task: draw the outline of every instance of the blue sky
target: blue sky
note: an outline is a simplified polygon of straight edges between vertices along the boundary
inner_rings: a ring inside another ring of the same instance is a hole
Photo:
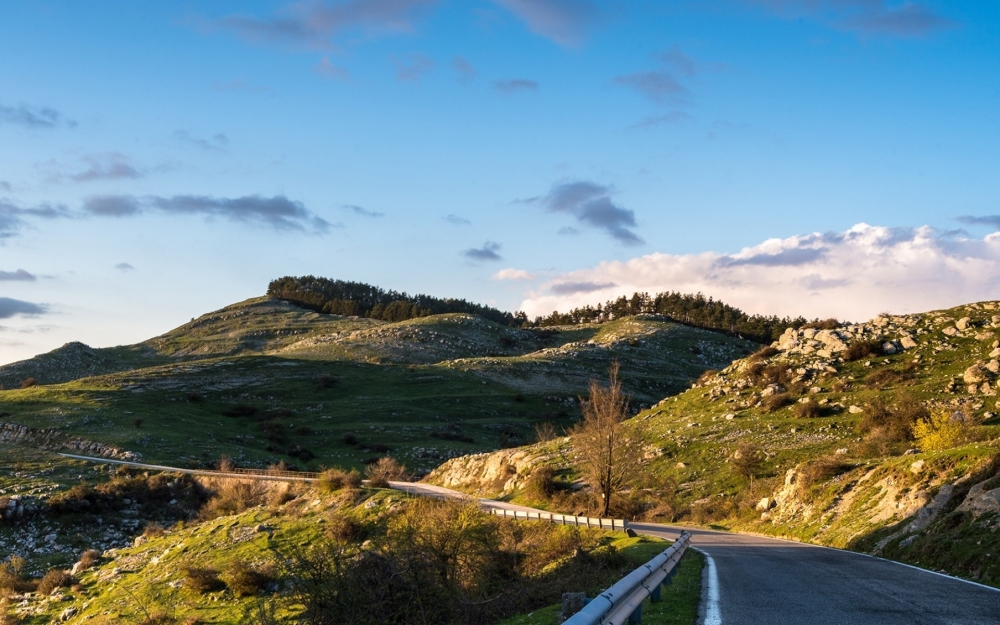
[[[0,364],[23,358],[73,340],[106,346],[143,340],[217,307],[263,293],[269,280],[286,274],[310,274],[370,282],[387,288],[471,299],[535,314],[642,290],[702,290],[753,312],[858,318],[885,310],[904,312],[1000,297],[993,287],[1000,275],[1000,120],[1000,4],[879,0],[712,0],[705,2],[641,2],[570,0],[330,0],[323,2],[66,2],[6,3],[0,23],[0,327]]]

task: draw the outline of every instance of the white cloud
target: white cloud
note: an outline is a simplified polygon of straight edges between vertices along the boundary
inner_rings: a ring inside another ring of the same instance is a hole
[[[599,302],[640,291],[652,293],[670,291],[689,293],[701,292],[752,313],[858,320],[868,319],[884,311],[896,313],[919,312],[990,299],[1000,299],[1000,231],[980,239],[958,238],[926,226],[918,228],[887,228],[861,223],[842,233],[818,233],[769,240],[731,255],[712,252],[681,255],[655,253],[623,261],[610,261],[554,277],[523,301],[520,309],[533,316]],[[587,289],[566,289],[566,284],[595,286]]]
[[[493,279],[501,281],[511,281],[534,280],[537,276],[525,270],[510,268],[506,268],[499,271],[493,275]]]

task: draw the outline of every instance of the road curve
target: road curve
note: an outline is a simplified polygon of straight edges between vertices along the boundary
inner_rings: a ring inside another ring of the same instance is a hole
[[[692,545],[714,559],[717,574],[719,603],[718,612],[723,625],[976,625],[1000,624],[1000,591],[991,588],[901,564],[852,552],[763,537],[649,523],[630,523],[631,528],[639,533],[673,539],[683,530],[692,533]],[[392,483],[393,487],[415,494],[437,497],[467,497],[455,491],[422,483]],[[480,503],[487,507],[527,510],[534,509],[481,498]]]
[[[718,597],[718,611],[710,610],[705,625],[1000,625],[1000,591],[995,589],[917,568],[852,552],[763,537],[649,523],[632,523],[631,528],[640,533],[674,540],[683,529],[692,533],[692,546],[708,555],[715,564],[718,585],[705,594],[710,598]],[[423,483],[391,482],[392,488],[416,495],[443,498],[469,498],[464,493]],[[215,475],[219,473],[63,454],[68,457],[95,462],[107,462],[151,469]],[[478,499],[481,505],[488,508],[529,511],[537,511],[533,508],[487,499]],[[242,479],[289,479],[315,481],[304,477],[284,478],[272,476],[232,475]]]

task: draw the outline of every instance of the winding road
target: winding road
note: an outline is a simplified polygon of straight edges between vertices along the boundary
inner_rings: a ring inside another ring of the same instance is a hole
[[[682,530],[692,533],[692,546],[708,556],[709,564],[703,589],[702,624],[707,625],[975,625],[1000,624],[1000,590],[902,564],[852,552],[771,538],[649,523],[631,523],[630,527],[638,533],[675,540]],[[456,491],[420,483],[392,483],[393,487],[415,494],[439,497],[467,497]],[[484,507],[530,510],[534,509],[488,499],[479,499]]]
[[[703,588],[701,625],[1000,625],[1000,590],[895,562],[851,552],[779,539],[649,523],[630,523],[630,527],[638,533],[675,540],[682,530],[692,533],[692,546],[708,556]],[[392,488],[416,495],[443,498],[469,498],[464,493],[423,483],[391,482]],[[202,471],[65,454],[59,454],[74,459],[185,473],[224,475],[213,471]],[[484,508],[531,511],[535,509],[490,499],[478,499]],[[283,479],[277,477],[234,474],[230,477],[245,479]],[[312,482],[310,477],[286,478]]]

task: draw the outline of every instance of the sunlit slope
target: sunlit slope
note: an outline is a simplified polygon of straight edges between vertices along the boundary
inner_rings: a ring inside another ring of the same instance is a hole
[[[116,350],[136,356],[109,372],[78,370],[87,376],[52,385],[41,375],[37,386],[0,392],[0,422],[53,431],[53,435],[17,433],[57,448],[66,437],[94,441],[163,461],[204,464],[226,454],[243,463],[260,465],[283,461],[303,467],[354,465],[390,453],[417,471],[429,470],[448,457],[523,444],[534,439],[536,424],[547,422],[566,428],[578,415],[578,398],[586,394],[589,380],[604,377],[611,362],[620,361],[637,408],[684,389],[706,369],[719,368],[756,347],[753,343],[651,317],[623,319],[605,324],[528,330],[507,327],[467,314],[442,314],[395,323],[314,313],[277,301],[260,298],[229,306],[141,344]],[[90,350],[102,355],[114,350]]]

